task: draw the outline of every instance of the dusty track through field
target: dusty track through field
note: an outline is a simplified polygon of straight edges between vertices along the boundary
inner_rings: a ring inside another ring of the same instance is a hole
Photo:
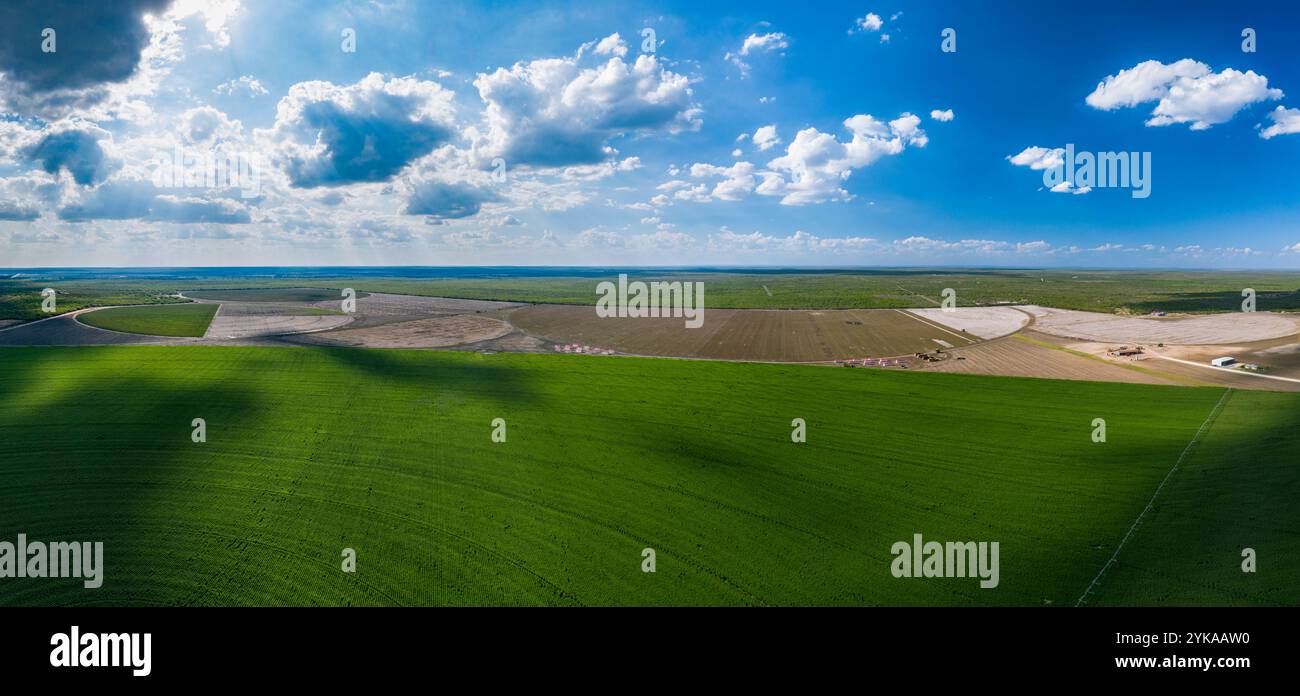
[[[1269,379],[1286,382],[1300,384],[1300,379],[1264,374],[1248,371],[1229,369],[1230,374],[1240,375],[1257,378]],[[1151,356],[1164,360],[1205,369],[1217,371],[1223,373],[1226,368],[1219,368],[1204,364],[1163,355],[1159,353],[1152,353]]]
[[[904,287],[900,284],[895,286],[900,290],[912,296],[919,297],[936,306],[941,306],[941,303],[927,296],[918,293]]]

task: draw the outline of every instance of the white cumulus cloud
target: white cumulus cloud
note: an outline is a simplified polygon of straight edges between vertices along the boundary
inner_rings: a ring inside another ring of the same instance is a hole
[[[676,132],[697,129],[701,124],[699,108],[694,105],[689,79],[663,68],[654,55],[641,54],[631,64],[616,55],[601,64],[585,68],[576,57],[532,60],[478,76],[474,83],[485,105],[487,131],[479,148],[486,157],[503,157],[510,166],[558,167],[602,162],[616,155],[608,143],[614,136],[631,133]]]
[[[241,93],[245,93],[250,97],[254,97],[260,95],[264,95],[269,93],[259,80],[249,75],[244,75],[238,78],[230,80],[215,87],[213,91],[218,94],[227,95],[232,95]]]
[[[767,125],[757,129],[753,135],[752,140],[756,147],[761,151],[765,151],[777,145],[781,144],[781,140],[777,134],[775,125]]]
[[[764,52],[782,51],[789,47],[788,37],[782,32],[772,32],[761,34],[751,33],[743,42],[739,50],[735,53],[729,52],[724,55],[724,59],[734,64],[739,70],[742,78],[748,77],[751,65],[743,59],[755,53]]]
[[[910,113],[904,113],[897,118],[886,123],[868,115],[859,114],[845,120],[844,125],[853,137],[847,142],[842,142],[833,135],[821,132],[815,128],[802,129],[787,147],[786,154],[769,162],[770,172],[761,174],[763,181],[757,189],[758,194],[781,196],[781,204],[798,205],[852,198],[840,185],[857,169],[869,166],[883,157],[900,154],[907,146],[924,147],[929,139],[919,126],[920,118]]]
[[[1005,158],[1016,166],[1027,166],[1034,170],[1054,169],[1063,165],[1065,148],[1047,148],[1036,146],[1029,146],[1016,155]]]
[[[857,18],[854,23],[854,27],[849,30],[850,34],[857,32],[875,32],[880,30],[883,26],[883,19],[878,15],[870,12],[863,17]]]
[[[1268,78],[1249,70],[1244,73],[1228,67],[1216,74],[1206,64],[1190,59],[1183,59],[1171,64],[1149,60],[1105,78],[1085,100],[1088,105],[1101,110],[1112,110],[1156,101],[1146,126],[1159,126],[1187,123],[1192,130],[1203,130],[1231,120],[1235,114],[1250,104],[1283,98],[1282,90],[1268,87]]]
[[[1268,114],[1268,118],[1272,121],[1271,125],[1261,130],[1259,136],[1267,140],[1279,135],[1292,134],[1300,132],[1300,109],[1289,109],[1279,105],[1278,107]]]
[[[621,57],[625,56],[628,51],[627,45],[622,39],[619,33],[616,32],[599,41],[593,51],[595,55],[609,55]]]
[[[789,47],[786,34],[779,32],[762,34],[750,34],[744,41],[740,50],[740,55],[747,56],[752,52],[760,50],[767,51],[783,50]]]

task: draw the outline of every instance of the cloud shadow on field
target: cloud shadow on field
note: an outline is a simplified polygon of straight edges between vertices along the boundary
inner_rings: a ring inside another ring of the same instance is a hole
[[[0,582],[0,605],[171,604],[201,592],[214,567],[194,566],[209,530],[184,524],[186,513],[204,504],[190,496],[209,494],[202,481],[217,460],[191,439],[191,419],[203,416],[211,439],[215,433],[237,433],[266,416],[265,406],[249,391],[212,378],[190,386],[171,379],[142,376],[142,371],[123,372],[116,360],[96,364],[106,351],[136,351],[140,348],[7,348],[0,352],[0,383],[22,383],[12,372],[47,369],[60,360],[70,363],[79,387],[32,406],[22,406],[23,391],[0,392],[0,516],[1,540],[13,542],[21,532],[31,541],[103,541],[103,587],[89,590],[75,579],[6,579]],[[244,520],[232,519],[228,523],[239,529]]]
[[[1300,526],[1294,503],[1300,492],[1300,394],[1235,390],[1216,419],[1166,486],[1087,602],[1092,606],[1293,606],[1300,603]],[[1243,549],[1254,549],[1258,560],[1255,573],[1242,572]]]
[[[493,363],[492,358],[478,354],[439,350],[405,350],[323,346],[299,347],[366,377],[417,385],[434,393],[451,393],[482,398],[506,405],[525,405],[535,403],[539,398],[532,384],[531,368],[512,369]]]

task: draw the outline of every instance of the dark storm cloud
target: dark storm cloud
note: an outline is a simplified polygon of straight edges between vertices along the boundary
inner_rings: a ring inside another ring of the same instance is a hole
[[[417,184],[409,196],[403,213],[410,215],[424,215],[439,219],[452,219],[469,217],[478,213],[483,203],[496,200],[497,196],[493,192],[468,185],[430,181],[425,181]]]
[[[149,33],[142,19],[146,13],[160,14],[172,0],[5,0],[0,5],[0,70],[12,91],[16,88],[30,92],[46,92],[84,89],[104,83],[124,81],[134,73],[142,50],[149,42]],[[47,27],[55,31],[57,51],[51,53],[42,52],[42,33]]]
[[[23,153],[28,160],[38,164],[46,173],[57,174],[61,169],[67,170],[78,184],[85,186],[102,182],[117,165],[108,158],[99,143],[108,133],[97,129],[91,130],[67,129],[47,133]]]
[[[102,185],[85,196],[82,201],[59,209],[58,217],[66,221],[81,222],[100,219],[117,220],[138,219],[152,222],[245,224],[251,222],[248,209],[232,201],[219,199],[213,200],[201,198],[185,192],[173,193],[154,187],[151,183],[135,181],[117,181]]]
[[[34,208],[27,207],[11,202],[0,202],[0,221],[32,221],[40,218],[40,211]]]
[[[369,102],[354,107],[326,101],[305,105],[295,126],[301,142],[320,142],[324,147],[319,155],[292,158],[287,162],[286,171],[295,187],[335,186],[355,183],[387,181],[415,159],[429,153],[452,137],[451,129],[445,125],[412,118],[419,105],[416,99],[401,95],[378,94]]]
[[[514,134],[507,149],[502,153],[507,162],[545,167],[598,164],[611,158],[605,142],[611,135],[602,130],[594,134],[584,130],[568,130],[559,126],[546,127],[536,126],[531,130]]]

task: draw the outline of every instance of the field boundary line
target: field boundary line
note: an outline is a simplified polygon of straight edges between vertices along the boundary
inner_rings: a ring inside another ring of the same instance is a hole
[[[1157,498],[1166,484],[1177,471],[1187,456],[1199,441],[1203,434],[1208,429],[1228,398],[1234,390],[1230,387],[1225,389],[1224,393],[1183,450],[1173,466],[1162,480],[1146,505],[1134,521],[1109,559],[1076,602],[1075,607],[1082,606],[1104,574],[1115,562],[1119,554],[1141,522],[1145,515],[1152,509]]]
[[[973,344],[980,342],[966,336],[948,329],[938,324],[922,318],[917,315],[902,309],[894,309],[894,311],[914,319],[926,325],[946,332]]]
[[[46,317],[30,321],[20,321],[20,323],[14,324],[6,327],[0,328],[0,332],[10,331],[24,326],[28,326],[56,319],[72,313],[68,312],[49,317]],[[81,310],[73,310],[73,312],[79,311]]]
[[[105,306],[94,306],[81,308],[30,321],[24,321],[21,323],[2,328],[0,328],[0,332],[10,331],[20,328],[67,317],[74,317],[82,313],[102,309],[118,306],[132,307],[135,306],[151,306],[149,305],[109,305]]]
[[[217,308],[207,326],[201,339],[209,339],[217,319],[220,315],[220,313],[224,306],[221,302],[217,302]]]

